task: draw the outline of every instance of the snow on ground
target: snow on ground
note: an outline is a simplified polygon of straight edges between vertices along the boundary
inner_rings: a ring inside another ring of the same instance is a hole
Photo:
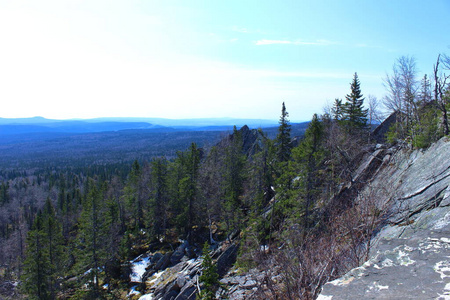
[[[133,282],[142,282],[142,277],[144,274],[148,265],[150,264],[150,259],[151,258],[147,257],[140,256],[130,262],[131,264],[131,270],[132,272],[130,276],[130,281]]]
[[[148,283],[152,283],[156,282],[156,281],[165,271],[166,270],[162,270],[154,274],[153,275],[149,281],[148,282]]]
[[[153,294],[147,294],[142,296],[138,299],[141,300],[153,300]]]
[[[134,286],[133,286],[128,294],[128,297],[131,297],[133,295],[137,295],[141,294],[140,292],[136,290],[137,286],[138,285]]]

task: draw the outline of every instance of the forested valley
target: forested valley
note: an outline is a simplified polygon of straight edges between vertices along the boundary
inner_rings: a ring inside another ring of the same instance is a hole
[[[211,147],[200,147],[193,141],[186,150],[125,164],[106,164],[87,166],[71,166],[24,168],[7,167],[0,171],[0,298],[13,299],[124,299],[138,296],[129,295],[132,260],[145,252],[169,252],[186,242],[190,258],[204,256],[203,273],[199,280],[198,298],[214,300],[222,286],[207,250],[220,243],[236,244],[239,250],[233,267],[243,273],[256,269],[261,275],[276,270],[278,278],[267,276],[253,297],[276,299],[315,299],[324,283],[363,263],[367,258],[371,238],[387,217],[387,213],[372,201],[360,206],[354,200],[358,190],[345,188],[350,182],[354,187],[366,179],[353,176],[363,155],[374,148],[377,143],[399,144],[405,147],[424,148],[449,133],[448,114],[450,107],[449,76],[444,73],[450,66],[449,57],[439,56],[431,75],[418,79],[414,58],[400,57],[385,80],[387,93],[383,101],[364,96],[357,73],[351,79],[349,92],[344,99],[338,99],[321,114],[315,114],[301,137],[293,138],[287,107],[282,103],[277,136],[271,139],[262,129],[236,128]],[[373,133],[372,125],[382,120],[377,107],[383,103],[391,116]],[[145,285],[139,288],[145,294]]]

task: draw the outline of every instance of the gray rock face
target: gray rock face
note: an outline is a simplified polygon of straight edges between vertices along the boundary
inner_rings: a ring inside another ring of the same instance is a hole
[[[379,230],[378,234],[373,238],[370,259],[360,267],[352,270],[342,277],[324,285],[319,300],[352,299],[450,299],[450,142],[448,138],[444,138],[425,151],[395,150],[385,154],[379,167],[375,172],[373,177],[369,178],[359,200],[364,201],[371,199],[376,202],[380,209],[389,209],[388,223]]]
[[[258,299],[255,297],[255,293],[258,287],[258,282],[263,282],[264,278],[264,274],[260,273],[257,269],[252,269],[246,274],[241,275],[233,274],[233,272],[226,277],[220,280],[223,285],[227,287],[227,290],[219,290],[215,296],[219,299],[228,299],[232,300],[245,299]],[[225,297],[220,298],[224,292]]]
[[[384,240],[377,246],[377,253],[360,267],[352,270],[344,276],[325,285],[319,299],[440,299],[450,299],[450,261],[449,257],[450,251],[450,230],[438,230],[427,234],[423,232],[413,238]]]
[[[160,299],[195,300],[199,287],[198,279],[201,273],[201,265],[203,260],[200,256],[199,258],[188,259],[188,255],[185,250],[189,247],[188,243],[184,242],[172,253],[168,253],[164,256],[160,255],[155,267],[148,271],[149,275],[145,277],[145,294],[151,296],[151,299]],[[235,259],[237,254],[238,246],[233,243],[224,242],[216,250],[213,255],[217,256],[217,265],[225,274]],[[253,283],[248,281],[247,286]],[[155,273],[156,269],[160,271]]]

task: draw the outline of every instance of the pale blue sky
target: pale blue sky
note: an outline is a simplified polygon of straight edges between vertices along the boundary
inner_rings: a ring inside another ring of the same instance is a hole
[[[449,53],[450,1],[222,1],[150,1],[74,0],[10,1],[0,0],[0,98],[3,104],[0,117],[29,117],[38,115],[50,118],[137,117],[189,118],[208,117],[224,117],[278,119],[283,100],[293,121],[309,120],[314,112],[321,113],[326,103],[345,96],[354,72],[358,72],[363,94],[382,98],[385,92],[381,82],[397,58],[403,55],[414,56],[417,60],[420,78],[424,72],[430,74],[438,53]]]

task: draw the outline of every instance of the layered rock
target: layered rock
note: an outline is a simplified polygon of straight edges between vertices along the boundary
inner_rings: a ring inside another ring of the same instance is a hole
[[[388,211],[386,224],[373,239],[369,260],[360,267],[352,270],[344,276],[325,285],[318,299],[450,299],[450,142],[448,138],[443,138],[426,150],[393,149],[384,151],[384,156],[374,155],[381,162],[376,169],[371,170],[373,176],[367,177],[358,201],[375,201],[380,210]]]
[[[199,283],[199,277],[201,274],[201,267],[203,259],[198,256],[192,259],[192,246],[187,242],[182,242],[182,244],[173,251],[163,255],[158,253],[152,254],[148,254],[151,262],[147,268],[146,274],[143,277],[143,295],[139,299],[161,299],[194,300],[200,288]],[[227,273],[229,269],[235,261],[238,249],[237,244],[233,243],[223,242],[211,253],[216,261],[219,273],[223,274]]]

